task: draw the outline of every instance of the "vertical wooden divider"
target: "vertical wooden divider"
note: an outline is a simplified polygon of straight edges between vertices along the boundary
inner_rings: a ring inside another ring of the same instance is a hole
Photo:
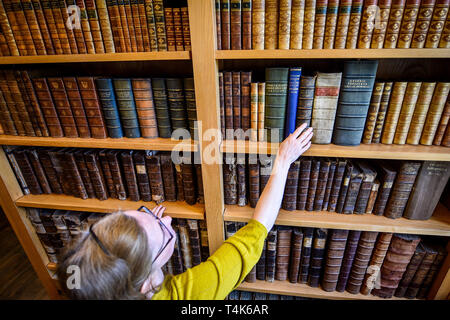
[[[210,140],[209,136],[203,140],[205,131],[220,133],[219,97],[218,78],[218,66],[215,56],[216,40],[214,3],[210,0],[188,0],[190,28],[192,51],[192,60],[193,68],[198,120],[202,129],[199,133],[200,150],[201,154],[206,216],[210,253],[214,252],[224,240],[224,227],[223,214],[224,210],[223,183],[220,147],[220,137],[216,133]]]

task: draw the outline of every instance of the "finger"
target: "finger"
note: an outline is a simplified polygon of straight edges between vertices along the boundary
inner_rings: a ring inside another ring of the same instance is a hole
[[[160,205],[159,205],[152,210],[154,214],[158,217],[161,217],[162,214],[161,210],[162,206]]]
[[[304,139],[302,142],[303,145],[304,143],[304,145],[308,143],[312,138],[313,136],[313,132],[310,132]]]
[[[307,125],[308,124],[304,123],[296,129],[292,134],[296,139],[301,133],[305,128],[306,130]]]
[[[302,133],[297,139],[298,140],[305,140],[305,139],[309,134],[313,132],[313,128],[311,127],[310,127]]]
[[[310,148],[311,144],[311,142],[307,142],[309,143],[305,145],[302,149],[302,154]]]

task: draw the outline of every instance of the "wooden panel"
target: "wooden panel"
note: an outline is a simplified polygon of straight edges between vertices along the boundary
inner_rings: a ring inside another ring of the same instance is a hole
[[[333,228],[340,229],[369,231],[390,232],[427,235],[450,236],[450,212],[441,204],[439,204],[433,216],[428,220],[410,220],[405,218],[391,219],[381,216],[370,214],[358,215],[360,214],[339,214],[334,212],[322,211],[315,211],[311,212],[305,211],[292,211],[280,210],[278,217],[275,223],[281,225],[310,227],[323,228]],[[242,207],[227,204],[224,216],[225,221],[236,221],[245,222],[249,221],[253,214],[254,209],[248,206]]]
[[[435,278],[432,286],[428,295],[428,299],[441,300],[446,300],[450,299],[450,254],[447,254],[443,264]],[[447,252],[450,252],[450,241],[448,241],[447,246]]]
[[[52,194],[49,195],[46,194],[42,195],[26,195],[16,200],[16,206],[67,210],[110,213],[118,211],[135,210],[142,206],[148,206],[150,209],[156,206],[155,202],[134,201],[113,199],[102,200],[94,199],[87,199],[85,200],[71,196]],[[175,218],[203,219],[204,214],[204,206],[200,204],[190,205],[184,202],[172,202],[166,201],[161,204],[166,207],[165,213]]]

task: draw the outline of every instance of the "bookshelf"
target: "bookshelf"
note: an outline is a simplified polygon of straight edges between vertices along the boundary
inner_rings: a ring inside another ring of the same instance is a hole
[[[427,58],[426,63],[434,66],[434,70],[424,67],[418,69],[422,72],[442,74],[440,62],[449,63],[450,49],[352,49],[288,50],[216,50],[216,26],[213,0],[188,0],[192,51],[39,56],[0,57],[0,65],[6,68],[15,65],[31,65],[40,67],[57,68],[59,64],[75,69],[103,70],[105,63],[120,73],[129,66],[142,73],[150,61],[159,73],[165,68],[172,71],[179,66],[176,62],[181,61],[183,69],[179,72],[193,72],[194,78],[198,120],[202,122],[202,131],[220,128],[218,71],[223,68],[271,64],[273,65],[290,63],[289,60],[310,59],[322,60],[374,58],[403,66],[409,62]],[[23,195],[4,152],[0,148],[0,202],[33,267],[52,299],[60,298],[54,272],[57,266],[49,261],[42,246],[25,214],[25,207],[33,207],[88,211],[111,212],[120,208],[124,210],[137,208],[141,205],[150,206],[154,203],[123,201],[112,199],[101,201],[94,199],[83,200],[61,195]],[[214,154],[216,163],[202,163],[205,204],[192,206],[178,202],[164,202],[169,216],[183,218],[206,219],[210,252],[214,252],[224,242],[224,221],[248,221],[253,211],[250,207],[224,206],[222,167],[220,161],[223,152],[268,153],[275,154],[278,146],[265,143],[222,141],[215,139],[201,139],[197,142],[182,143],[183,150],[206,152],[220,150]],[[335,213],[321,212],[281,211],[276,222],[283,225],[351,229],[431,235],[450,236],[450,213],[440,205],[436,215],[426,221],[395,220],[371,215],[340,215]],[[332,145],[314,145],[304,155],[364,158],[450,161],[450,149],[436,146],[402,146],[377,144],[348,147]],[[179,141],[168,139],[89,139],[0,136],[0,145],[12,145],[153,150],[169,151],[180,145]],[[326,291],[318,288],[278,281],[272,283],[258,281],[254,283],[244,283],[237,289],[327,299],[363,299],[376,300],[378,297]],[[448,256],[433,285],[428,299],[446,299],[450,292],[450,257]],[[382,71],[389,75],[402,74],[402,68]]]

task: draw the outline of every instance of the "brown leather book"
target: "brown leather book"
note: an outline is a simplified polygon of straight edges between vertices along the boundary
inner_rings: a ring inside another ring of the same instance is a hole
[[[441,144],[443,146],[450,147],[450,124],[448,124]]]
[[[86,190],[81,176],[79,171],[74,157],[74,152],[78,149],[70,149],[65,152],[64,153],[66,161],[63,162],[63,167],[66,166],[71,177],[73,181],[73,186],[75,187],[74,191],[74,195],[82,199],[86,199],[88,198],[88,194]]]
[[[393,141],[394,144],[405,144],[414,111],[419,95],[420,90],[422,83],[420,82],[408,82],[407,88],[405,94],[398,120]]]
[[[195,174],[196,178],[195,179],[196,183],[197,197],[197,202],[201,204],[205,204],[204,197],[203,179],[202,176],[202,168],[201,164],[194,164],[195,168]]]
[[[385,210],[386,205],[390,195],[395,179],[397,175],[397,169],[389,163],[385,161],[380,160],[375,162],[375,165],[377,172],[378,179],[380,180],[380,185],[377,199],[376,200],[373,211],[373,214],[378,215],[383,215]]]
[[[176,181],[177,195],[177,201],[184,201],[183,179],[182,177],[181,164],[175,164]]]
[[[336,31],[336,27],[337,23],[339,7],[339,0],[328,0],[326,20],[326,24],[325,28],[323,48],[326,49],[330,49],[334,48],[334,44]]]
[[[184,51],[183,29],[182,23],[181,12],[181,8],[173,8],[173,17],[174,27],[175,39],[176,51]]]
[[[74,11],[67,12],[65,7],[62,9],[62,13],[66,16],[64,21],[67,23],[66,29],[68,33],[68,37],[70,34],[70,41],[69,45],[71,46],[71,51],[73,47],[74,49],[74,53],[86,54],[87,50],[86,45],[84,41],[83,31],[81,27],[81,16],[79,21],[80,22],[79,29],[76,24],[77,22],[76,20],[72,21],[70,18],[68,21],[68,15],[70,12],[71,16],[76,12]],[[76,0],[65,0],[65,6],[69,7],[76,5]],[[74,48],[73,45],[73,40],[76,43]],[[81,15],[81,10],[79,14]],[[56,23],[55,26],[56,29]]]
[[[386,30],[385,42],[384,43],[384,48],[396,48],[402,19],[405,7],[406,0],[392,0],[391,8],[388,22]]]
[[[226,130],[233,129],[233,122],[234,118],[233,111],[233,81],[232,72],[225,72],[223,73],[224,77],[224,101],[225,123],[225,128]],[[228,137],[228,131],[227,133],[227,139],[229,139],[232,137]]]
[[[51,1],[44,0],[40,0],[40,4],[42,8],[47,24],[55,51],[56,54],[63,54],[64,52],[62,46],[61,40],[59,38],[58,30],[53,12],[52,7]]]
[[[183,260],[183,268],[185,272],[187,269],[192,267],[192,251],[188,229],[186,221],[186,219],[177,219],[177,222],[179,238],[181,253]]]
[[[321,273],[324,262],[325,250],[327,239],[328,229],[316,228],[314,231],[314,238],[311,253],[311,257],[309,274],[308,279],[308,285],[312,287],[319,287]]]
[[[291,227],[287,226],[278,226],[277,244],[276,253],[276,267],[275,280],[284,281],[288,279],[289,263],[291,244],[292,231]]]
[[[133,157],[136,173],[136,177],[139,189],[140,196],[143,201],[151,201],[152,199],[151,194],[151,190],[149,180],[149,176],[147,172],[145,158],[145,151],[134,151]]]
[[[112,180],[112,184],[111,185],[114,190],[114,194],[117,195],[118,200],[126,200],[127,196],[122,176],[123,176],[121,168],[119,159],[118,158],[120,151],[112,150],[106,152],[106,159],[108,163],[109,172],[110,172]]]
[[[391,233],[379,233],[378,237],[375,244],[371,259],[368,266],[367,271],[364,277],[364,280],[361,287],[361,294],[368,295],[372,290],[379,276],[379,272],[385,257],[391,241],[393,234]]]
[[[184,271],[183,268],[183,260],[181,252],[180,243],[180,236],[178,230],[178,219],[177,219],[173,221],[172,226],[176,234],[176,240],[174,244],[174,253],[171,258],[172,267],[172,271],[174,275],[180,274]]]
[[[38,180],[43,193],[47,194],[51,194],[52,192],[51,187],[50,189],[50,184],[46,176],[44,169],[39,160],[38,154],[36,149],[35,148],[31,148],[29,149],[25,149],[26,156],[28,159],[28,161],[32,167],[32,168],[37,179]]]
[[[425,48],[438,48],[439,42],[441,37],[445,22],[447,14],[449,10],[450,0],[436,0],[435,6],[433,12],[433,14],[430,25],[425,42]]]
[[[279,7],[278,11],[279,17],[278,16],[279,21],[278,32],[278,49],[290,49],[290,38],[291,20],[292,0],[279,0]]]
[[[421,283],[422,282],[432,263],[432,261],[428,261],[427,266],[428,264],[426,271],[421,273],[421,276],[415,276],[421,264],[426,252],[423,242],[420,242],[417,247],[415,251],[397,288],[395,292],[394,296],[399,298],[403,298],[410,285],[412,285],[411,291],[416,291],[414,294],[414,298],[420,286],[419,279]],[[411,283],[414,277],[416,281],[415,285]],[[416,286],[417,290],[414,290],[415,288]],[[435,255],[432,257],[435,258]]]
[[[164,15],[166,28],[167,44],[167,50],[170,51],[176,51],[176,44],[175,33],[173,15],[173,8],[170,8],[164,7]]]
[[[311,170],[312,159],[307,157],[301,158],[300,166],[298,182],[297,204],[296,210],[305,210],[306,206],[307,199],[309,187],[310,178]]]
[[[256,158],[255,161],[257,163],[252,163],[249,161],[248,169],[249,173],[249,201],[250,207],[255,208],[259,199],[260,193],[260,164]]]
[[[165,198],[163,182],[163,178],[161,170],[161,165],[160,154],[155,151],[146,151],[146,161],[147,171],[149,176],[149,180],[151,189],[152,200],[158,204],[164,202]]]
[[[406,92],[408,82],[395,82],[393,87],[391,96],[388,108],[386,113],[381,141],[384,144],[392,144],[401,110],[403,100]]]
[[[314,200],[314,211],[321,211],[323,206],[323,201],[325,194],[326,188],[328,181],[329,170],[331,165],[331,161],[329,158],[325,158],[320,160],[320,169],[317,184],[316,194]]]
[[[190,163],[181,163],[181,169],[183,181],[183,184],[184,198],[187,204],[193,205],[196,203],[197,199],[196,186],[194,169],[192,164]]]
[[[265,83],[263,82],[264,83],[259,82],[258,85],[258,141],[264,141],[266,140],[265,135],[266,135],[264,117],[265,119]]]
[[[397,45],[397,48],[409,48],[412,41],[413,34],[417,19],[421,0],[407,0],[405,6],[403,17],[400,27],[399,37]]]
[[[50,3],[51,10],[53,15],[53,19],[55,23],[56,29],[58,33],[58,37],[60,41],[61,45],[61,48],[64,54],[72,54],[71,49],[69,41],[68,33],[67,33],[65,24],[66,22],[63,18],[60,6],[59,0],[51,0]],[[82,11],[81,16],[83,16],[83,12]],[[68,32],[71,32],[70,28]],[[84,4],[83,7],[84,9]]]
[[[365,127],[363,134],[362,141],[365,144],[371,144],[373,136],[378,113],[385,83],[377,81],[375,82],[369,107]]]
[[[9,109],[8,108],[7,104],[2,92],[0,90],[0,113],[2,121],[2,125],[4,132],[4,134],[17,135],[18,135],[18,132],[15,126],[14,121],[12,117],[12,115]]]
[[[41,131],[42,136],[48,137],[50,134],[46,124],[44,116],[42,111],[39,105],[38,99],[34,90],[33,85],[29,76],[25,70],[20,72],[22,79],[24,88],[29,100],[32,111],[31,113],[35,119],[35,120],[39,127],[40,133]]]
[[[393,82],[386,82],[384,86],[383,93],[381,97],[380,105],[378,111],[375,124],[372,140],[372,143],[379,143],[381,139],[381,135],[384,125],[385,117],[387,109],[389,104],[391,92],[393,84]]]
[[[383,48],[387,27],[388,21],[389,19],[392,0],[379,0],[378,3],[380,18],[378,28],[373,29],[371,48]]]
[[[201,253],[200,237],[199,230],[199,225],[197,220],[191,219],[186,219],[187,224],[190,243],[191,248],[192,252],[192,266],[195,266],[201,263],[202,258]]]
[[[321,210],[325,211],[328,210],[330,197],[331,196],[332,188],[333,183],[336,170],[337,162],[338,164],[338,159],[330,159],[330,166],[328,174],[327,182],[325,192],[322,208]]]
[[[316,0],[305,0],[304,15],[303,37],[302,42],[302,49],[311,49],[313,48],[314,26],[315,20],[315,16]]]
[[[128,30],[130,38],[131,50],[131,52],[138,52],[137,40],[136,31],[134,23],[132,5],[132,1],[130,0],[124,0],[123,2],[123,6],[124,6],[127,23]]]
[[[242,49],[244,50],[248,50],[252,49],[252,0],[242,0],[241,6],[242,22]]]
[[[181,17],[182,21],[183,39],[184,49],[185,51],[189,51],[191,50],[191,46],[190,27],[188,9],[187,7],[181,7]]]
[[[5,7],[11,8],[10,7],[10,6],[7,2],[6,7],[4,2],[0,3],[0,25],[4,35],[8,49],[9,54],[13,56],[18,56],[20,55],[17,43],[13,33],[12,27],[9,22]]]
[[[241,95],[241,100],[240,104],[241,108],[241,128],[243,129],[244,133],[251,128],[250,123],[250,117],[251,113],[250,104],[250,87],[252,72],[241,72],[240,75],[241,85],[240,83]],[[248,139],[247,137],[246,135],[246,139]]]
[[[384,298],[391,298],[395,292],[411,259],[420,240],[419,236],[404,234],[394,234],[392,238],[391,243],[385,257],[381,270],[380,289],[376,288],[372,290],[372,294]]]
[[[386,217],[394,219],[402,217],[405,208],[418,173],[422,163],[418,162],[402,161],[399,166],[397,177],[393,186],[391,195],[388,200],[384,214]]]
[[[89,199],[90,198],[96,198],[96,196],[93,184],[91,179],[89,173],[85,160],[84,155],[85,150],[76,150],[73,152],[73,156],[75,161],[81,178],[87,194]]]
[[[326,24],[328,0],[316,0],[315,20],[314,25],[313,45],[313,49],[322,49],[324,40],[325,28]]]
[[[271,282],[275,280],[277,249],[277,239],[278,231],[277,226],[274,226],[268,233],[267,239],[266,258],[266,281]]]
[[[102,32],[101,28],[98,14],[95,2],[95,0],[85,0],[86,12],[88,16],[88,20],[92,37],[94,44],[95,49],[95,53],[105,53],[105,49],[103,41]],[[139,18],[138,14],[136,18]]]
[[[447,251],[444,247],[437,245],[436,250],[438,251],[436,257],[433,262],[417,294],[417,298],[422,299],[424,299],[428,297],[429,292],[437,274],[441,268],[445,260],[447,255]]]
[[[312,244],[313,240],[314,228],[308,228],[310,227],[306,228],[303,228],[303,240],[302,247],[301,258],[298,282],[301,283],[307,283],[308,281],[309,271],[311,256]]]
[[[266,256],[267,240],[267,236],[266,239],[265,238],[264,243],[260,258],[257,263],[256,266],[256,279],[259,280],[265,281],[266,279]]]
[[[34,43],[34,46],[38,55],[43,55],[47,54],[46,47],[44,41],[43,36],[39,27],[39,25],[31,0],[22,0],[18,2],[20,2],[22,7],[24,16],[25,16],[28,27]]]
[[[67,5],[64,0],[58,0],[58,6],[61,13],[61,16],[63,21],[65,25],[64,25],[68,40],[71,53],[75,54],[79,53],[77,46],[75,35],[73,29],[67,27],[67,22],[69,19],[69,14],[67,9]]]
[[[33,39],[33,35],[30,30],[30,26],[28,25],[24,9],[22,5],[20,0],[9,0],[12,5],[12,9],[14,12],[15,17],[19,26],[20,31],[27,51],[27,55],[37,55],[37,49],[34,43]],[[45,51],[42,41],[38,43],[39,45],[40,54],[44,54],[42,50],[43,48]]]
[[[64,193],[61,186],[56,172],[54,168],[53,167],[52,162],[47,151],[47,149],[40,148],[36,150],[36,151],[41,165],[50,186],[52,193],[60,194]]]
[[[92,35],[90,26],[89,21],[88,13],[86,9],[85,2],[82,0],[75,0],[76,4],[80,9],[80,22],[84,40],[84,44],[86,48],[87,53],[91,54],[95,53],[95,49],[94,40]],[[78,40],[79,36],[77,36]]]
[[[302,251],[303,235],[302,229],[297,227],[293,227],[292,230],[291,247],[290,252],[289,269],[288,278],[290,283],[297,283],[299,274],[300,266],[301,255]]]
[[[224,198],[225,204],[232,205],[237,203],[237,190],[238,188],[237,183],[236,158],[234,157],[226,157],[223,166],[224,188]]]
[[[352,5],[347,33],[346,46],[347,49],[352,49],[357,48],[359,28],[360,26],[362,13],[363,9],[363,5],[364,1],[362,0],[353,0]]]
[[[130,0],[130,5],[132,13],[132,18],[134,29],[136,41],[137,51],[140,52],[144,52],[144,47],[143,43],[142,30],[140,17],[139,10],[139,5],[138,0]]]
[[[12,0],[2,1],[2,7],[4,10],[6,17],[6,22],[8,22],[13,35],[13,39],[14,39],[18,50],[21,56],[27,55],[27,48],[25,44],[24,39],[22,35],[20,25],[18,20],[15,14]]]
[[[336,230],[331,230],[328,242],[328,248],[327,248],[324,272],[321,284],[322,289],[326,291],[331,292],[336,290],[338,280],[346,246],[349,230],[342,230],[334,229]]]
[[[220,0],[221,2],[221,49],[224,50],[230,50],[231,48],[231,43],[230,16],[230,0]]]
[[[95,0],[96,9],[98,17],[99,24],[101,28],[101,34],[104,46],[105,53],[116,53],[115,44],[112,28],[112,20],[110,24],[110,17],[108,13],[107,4],[107,0]],[[139,3],[139,15],[141,22],[142,28],[146,28],[147,24],[145,16],[145,12],[144,1],[141,0]],[[149,48],[148,31],[147,33],[147,43]],[[120,46],[119,41],[116,45]]]
[[[350,230],[348,236],[340,271],[336,288],[336,291],[340,292],[344,292],[346,288],[348,280],[355,256],[358,245],[359,240],[362,232],[358,231]]]
[[[438,47],[441,48],[450,48],[450,18],[447,14],[447,16],[442,32],[439,43]]]
[[[346,41],[348,30],[348,26],[349,24],[352,5],[352,0],[341,0],[339,4],[339,9],[338,18],[336,26],[336,32],[334,44],[334,48],[344,49],[346,45]]]
[[[109,151],[108,149],[102,149],[97,151],[99,156],[99,160],[105,181],[106,186],[108,190],[109,197],[116,199],[118,199],[116,184],[113,177],[113,173],[110,167],[109,161],[107,155]]]
[[[170,152],[161,152],[160,155],[161,171],[163,180],[165,200],[170,201],[177,201],[177,193],[176,186],[177,188],[176,179],[176,175]]]
[[[134,150],[128,150],[120,152],[122,166],[127,187],[128,198],[132,201],[139,201],[140,199],[139,191],[137,183],[136,174],[134,166],[133,158]]]
[[[317,187],[320,171],[321,161],[317,158],[313,158],[311,162],[311,169],[309,185],[308,189],[306,205],[305,209],[308,211],[313,211],[314,207],[314,202],[316,195]]]
[[[108,197],[107,189],[104,177],[103,176],[101,166],[98,155],[96,150],[87,150],[84,154],[85,161],[92,183],[97,199],[102,200],[106,200]]]
[[[215,0],[215,10],[216,30],[216,40],[217,50],[221,50],[222,48],[221,42],[222,44],[221,37],[222,37],[221,32],[221,1],[219,0]]]
[[[354,165],[351,161],[347,161],[346,166],[343,177],[342,178],[342,182],[339,193],[339,196],[337,200],[336,205],[335,211],[338,213],[343,213],[344,206],[349,188],[350,184],[351,176],[354,169]]]
[[[292,163],[289,169],[287,178],[284,191],[281,208],[290,211],[296,210],[297,202],[298,187],[298,183],[300,164],[300,159],[298,159]]]
[[[279,0],[265,0],[265,22],[264,49],[277,49],[278,39],[278,34],[279,22],[278,18],[279,8]]]
[[[358,214],[362,214],[366,213],[366,210],[372,188],[373,183],[377,175],[377,173],[371,166],[368,162],[360,160],[362,161],[358,161],[358,167],[362,172],[363,176],[357,199],[355,205],[354,213]]]
[[[144,138],[158,138],[158,132],[156,116],[153,100],[152,88],[150,79],[136,79],[136,78],[132,80],[133,93],[136,105],[136,109],[138,116],[140,129],[141,133]]]
[[[110,24],[114,42],[115,50],[117,52],[126,52],[126,47],[123,27],[121,21],[119,9],[117,0],[108,0],[107,5],[108,12]]]
[[[367,213],[368,214],[373,212],[374,207],[376,199],[378,195],[378,191],[380,187],[380,181],[377,179],[376,178],[374,182],[373,182],[371,190],[369,196],[365,213]]]
[[[54,104],[45,78],[38,78],[36,79],[32,79],[36,95],[38,99],[41,110],[44,115],[49,132],[51,137],[63,137],[64,135],[55,106]]]
[[[420,8],[418,12],[417,21],[414,30],[411,44],[411,48],[423,48],[425,44],[426,37],[430,26],[431,20],[433,16],[433,12],[436,0],[423,0],[420,4]]]
[[[19,90],[18,91],[22,97],[22,101],[24,102],[24,106],[32,125],[33,131],[35,135],[41,137],[42,133],[38,119],[38,117],[35,113],[35,108],[32,103],[37,103],[37,100],[35,96],[30,99],[29,95],[24,82],[20,71],[14,71],[14,79],[15,77],[14,84],[15,90]],[[30,100],[34,98],[36,100]],[[41,112],[39,116],[42,116]]]
[[[219,72],[218,79],[219,77],[219,89],[220,109],[220,121],[221,129],[222,139],[225,139],[225,104],[224,89],[224,85],[223,72]]]
[[[336,210],[337,202],[338,201],[341,188],[342,182],[347,164],[347,161],[344,159],[339,159],[336,165],[336,167],[335,176],[334,176],[331,190],[330,195],[329,203],[328,207],[328,211],[333,212]]]
[[[65,195],[79,197],[81,198],[81,194],[78,192],[75,179],[72,172],[72,168],[69,165],[66,156],[66,152],[70,151],[70,148],[56,148],[50,152],[52,159],[53,165],[58,173],[60,182],[62,186]]]
[[[438,128],[437,128],[433,142],[433,145],[441,145],[443,137],[444,137],[445,131],[450,118],[450,95],[447,99],[447,101],[440,119]]]
[[[242,111],[241,106],[241,77],[240,72],[232,72],[232,94],[233,116],[233,128],[234,130],[238,129],[242,129],[242,120],[241,115]],[[243,136],[238,133],[235,133],[238,139],[243,139]]]
[[[103,117],[99,100],[97,93],[95,89],[95,83],[93,77],[77,77],[78,86],[81,97],[83,102],[84,108],[87,118],[89,125],[90,130],[92,138],[106,138],[107,136],[106,126]]]
[[[265,41],[265,0],[252,0],[252,7],[251,11],[252,17],[252,28],[251,32],[252,48],[254,50],[263,50]]]
[[[81,97],[76,78],[74,77],[64,77],[63,80],[65,89],[70,105],[73,117],[74,118],[79,136],[83,138],[90,138],[91,135],[88,122]]]

